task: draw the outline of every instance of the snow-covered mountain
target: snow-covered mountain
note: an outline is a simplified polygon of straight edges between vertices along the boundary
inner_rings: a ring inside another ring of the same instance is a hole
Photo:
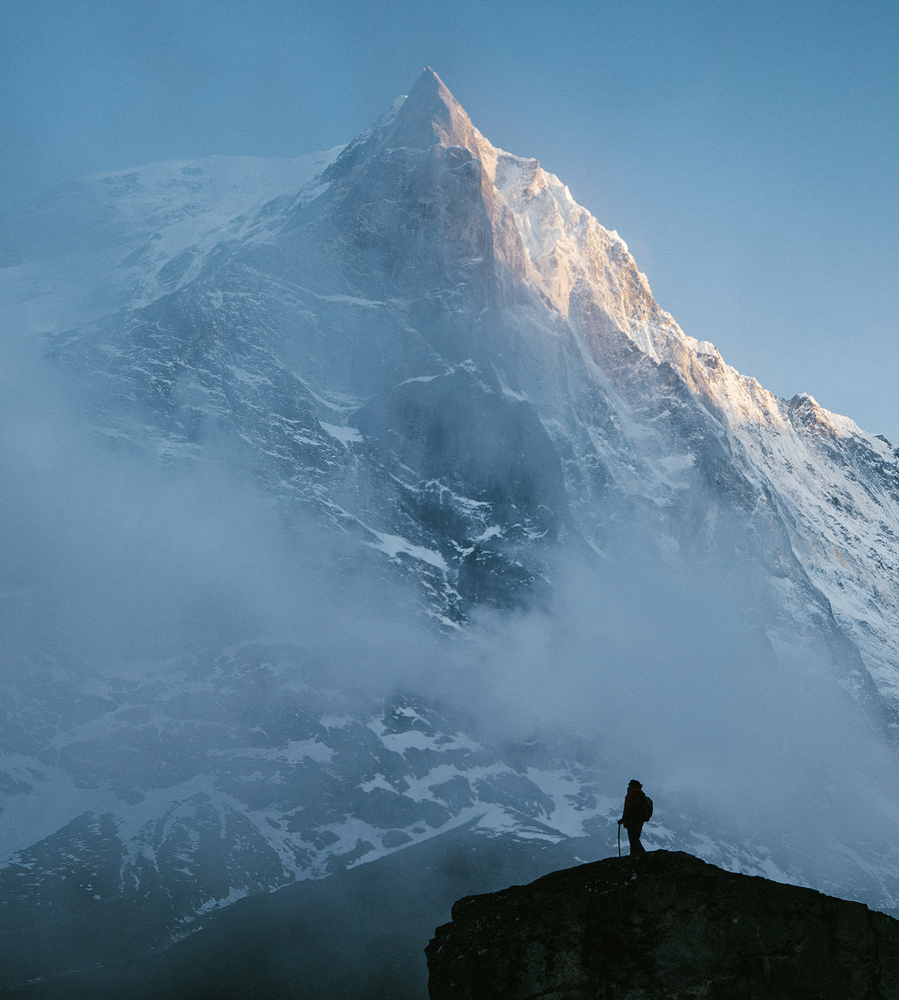
[[[802,396],[782,401],[727,365],[713,345],[690,338],[656,302],[622,238],[602,227],[540,163],[493,148],[430,69],[407,96],[346,147],[285,162],[219,157],[91,177],[40,202],[8,210],[0,225],[0,286],[7,365],[2,616],[10,637],[4,655],[1,869],[10,982],[158,947],[192,929],[201,915],[241,897],[371,860],[464,825],[516,842],[614,833],[625,772],[641,765],[660,788],[652,843],[689,850],[716,862],[897,908],[899,798],[890,777],[899,715],[899,450]],[[104,929],[77,953],[32,954],[22,941],[64,934],[73,919]]]

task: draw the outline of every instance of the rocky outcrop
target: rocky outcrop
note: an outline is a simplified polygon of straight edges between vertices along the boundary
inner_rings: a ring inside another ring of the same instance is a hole
[[[452,909],[452,922],[439,928],[427,949],[430,1000],[646,1000],[663,997],[667,1000],[763,1000],[809,998],[844,1000],[891,1000],[899,997],[899,921],[856,902],[848,902],[808,889],[724,871],[683,852],[655,851],[637,859],[609,859],[553,873],[528,885],[459,900]]]

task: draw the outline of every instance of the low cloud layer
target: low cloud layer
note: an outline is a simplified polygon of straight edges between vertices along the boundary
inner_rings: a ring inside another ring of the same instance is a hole
[[[834,873],[852,850],[889,868],[899,820],[899,795],[893,754],[857,702],[847,694],[822,649],[791,657],[776,653],[747,612],[763,599],[750,578],[735,571],[722,579],[706,566],[668,565],[635,547],[627,566],[559,554],[550,604],[527,612],[480,614],[466,636],[447,639],[434,632],[380,558],[357,560],[352,543],[311,524],[286,529],[279,512],[244,472],[215,462],[173,467],[107,442],[84,424],[84,402],[35,352],[5,344],[0,392],[0,619],[6,639],[4,676],[22,668],[37,648],[65,649],[92,671],[163,660],[200,646],[218,648],[259,638],[294,642],[322,665],[322,683],[345,693],[349,703],[405,691],[432,698],[471,717],[481,738],[497,743],[544,739],[588,746],[614,797],[632,776],[639,777],[656,800],[660,822],[673,825],[701,815],[704,824],[780,845],[794,858],[806,853]]]

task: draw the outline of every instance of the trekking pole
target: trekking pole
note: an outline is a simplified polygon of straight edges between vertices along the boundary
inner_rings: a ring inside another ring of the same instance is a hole
[[[620,840],[620,835],[621,825],[619,822],[618,827],[618,856],[620,859],[621,855]]]

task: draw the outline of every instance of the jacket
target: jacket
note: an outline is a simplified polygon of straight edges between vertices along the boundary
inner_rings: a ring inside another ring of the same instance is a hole
[[[644,821],[640,817],[642,814],[641,808],[643,795],[642,789],[634,788],[628,790],[625,799],[622,819],[624,826],[640,826]]]

